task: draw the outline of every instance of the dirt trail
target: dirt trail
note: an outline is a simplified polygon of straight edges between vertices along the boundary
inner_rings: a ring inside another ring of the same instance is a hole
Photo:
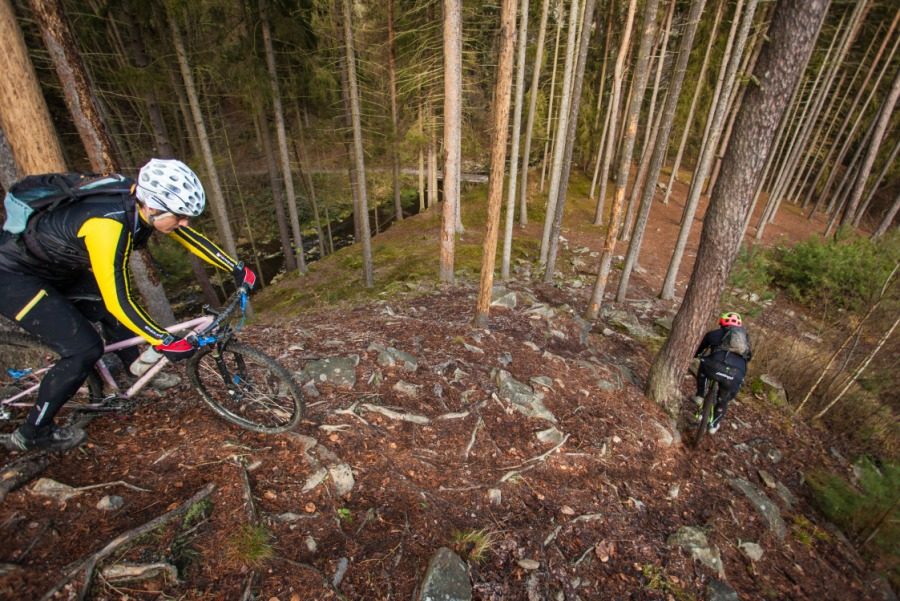
[[[749,395],[736,401],[729,424],[698,453],[680,443],[678,428],[640,392],[652,357],[647,344],[620,330],[603,335],[604,322],[591,330],[564,306],[580,307],[586,290],[520,281],[508,287],[517,295],[515,308],[494,308],[489,331],[470,328],[475,289],[415,290],[406,296],[351,309],[321,311],[291,321],[248,326],[241,339],[262,347],[294,371],[326,356],[357,359],[353,383],[307,387],[308,417],[294,433],[268,437],[239,430],[215,417],[185,384],[152,398],[127,417],[98,419],[90,425],[90,443],[54,459],[43,476],[77,487],[123,480],[148,492],[115,486],[87,491],[62,503],[38,496],[26,487],[10,494],[0,508],[0,598],[37,599],[60,579],[70,563],[91,554],[116,536],[174,508],[209,483],[217,485],[209,506],[146,536],[107,562],[167,562],[177,567],[179,579],[117,584],[98,576],[88,599],[239,599],[252,573],[256,599],[413,599],[433,553],[446,545],[467,559],[475,599],[704,599],[711,581],[725,582],[744,599],[872,599],[864,566],[848,545],[806,504],[801,478],[808,466],[833,463],[816,432],[792,424]],[[634,298],[659,291],[681,208],[675,200],[668,207],[654,206]],[[721,557],[720,572],[669,541],[685,525],[702,531]],[[786,210],[768,230],[764,242],[805,237],[812,230],[804,217]],[[768,494],[785,524],[779,533],[736,486],[741,480]],[[241,476],[246,465],[254,505],[267,534],[253,546]],[[523,409],[501,371],[540,397],[546,415]],[[652,330],[655,319],[671,312],[672,304],[650,302],[637,309],[640,325]],[[412,355],[416,367],[384,359],[388,346]],[[462,534],[480,532],[490,538],[482,557]],[[593,247],[600,241],[571,229],[569,247]],[[96,504],[111,493],[124,498],[122,509],[104,512]],[[353,479],[349,492],[338,487],[339,466],[349,466]],[[751,561],[740,542],[758,544],[763,557]],[[0,463],[13,458],[0,451]]]

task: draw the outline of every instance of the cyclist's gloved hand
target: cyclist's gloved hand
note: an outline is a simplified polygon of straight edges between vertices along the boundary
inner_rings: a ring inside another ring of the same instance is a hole
[[[243,262],[241,262],[234,268],[233,275],[236,287],[244,287],[248,293],[253,290],[257,280],[256,275],[250,268],[245,266]]]
[[[197,349],[196,340],[191,336],[178,339],[170,336],[162,343],[153,347],[156,351],[162,354],[168,359],[173,362],[187,359],[194,355]]]

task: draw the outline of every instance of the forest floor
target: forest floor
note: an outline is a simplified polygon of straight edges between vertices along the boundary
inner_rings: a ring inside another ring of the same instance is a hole
[[[73,566],[122,534],[176,508],[212,483],[215,488],[205,501],[111,553],[96,569],[88,599],[415,599],[433,554],[447,546],[465,559],[475,599],[720,599],[725,584],[743,599],[844,600],[880,598],[869,568],[847,541],[810,506],[802,475],[816,465],[846,474],[851,466],[826,444],[824,435],[746,391],[733,404],[725,427],[696,450],[689,444],[688,408],[676,423],[641,393],[662,332],[654,323],[675,313],[676,303],[656,301],[677,231],[684,190],[667,206],[655,204],[629,298],[640,299],[620,307],[652,335],[642,338],[604,319],[588,327],[576,316],[584,309],[593,279],[572,270],[574,259],[599,248],[600,236],[580,224],[577,206],[566,220],[561,285],[540,285],[522,264],[507,289],[517,295],[515,308],[493,307],[488,330],[473,330],[474,283],[442,288],[411,281],[406,292],[379,301],[321,309],[291,318],[263,314],[241,332],[241,340],[262,348],[294,372],[315,359],[338,357],[359,360],[349,382],[307,386],[307,416],[294,432],[272,437],[243,431],[214,416],[186,382],[163,392],[150,392],[129,415],[96,418],[88,427],[90,440],[79,449],[53,456],[42,477],[85,489],[64,502],[39,495],[30,483],[9,494],[0,506],[0,598],[37,599],[53,588]],[[762,243],[795,242],[823,228],[788,207],[768,229]],[[172,564],[178,576],[119,583],[99,568],[128,564]],[[547,414],[527,414],[503,392],[503,371],[539,396]],[[789,336],[801,336],[800,327],[777,303],[763,307],[757,319]],[[710,548],[693,553],[669,538],[685,526],[705,534]],[[768,498],[779,518],[763,515],[742,489],[744,482]],[[379,359],[385,346],[411,353],[416,368]],[[335,477],[320,477],[339,466],[349,466],[353,484],[339,491]],[[699,215],[678,288],[682,294],[699,234]],[[121,509],[102,510],[96,504],[109,494],[123,498]],[[249,515],[243,475],[247,474],[257,526]],[[53,598],[76,598],[78,578]],[[689,398],[694,381],[686,375],[681,391]],[[540,224],[531,224],[525,234],[538,237]],[[0,450],[0,464],[18,457]],[[464,237],[478,237],[481,231],[471,225]],[[421,417],[418,423],[395,418],[399,415]],[[376,411],[375,406],[390,407],[393,417]]]

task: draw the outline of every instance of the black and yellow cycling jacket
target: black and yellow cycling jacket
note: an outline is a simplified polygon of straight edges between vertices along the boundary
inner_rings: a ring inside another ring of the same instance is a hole
[[[144,247],[155,229],[139,215],[134,198],[127,194],[104,194],[84,198],[73,204],[39,216],[29,240],[29,247],[38,246],[44,257],[39,257],[27,247],[21,236],[4,232],[0,238],[0,273],[0,277],[15,277],[15,273],[36,276],[61,286],[88,271],[92,271],[107,310],[129,329],[153,344],[159,344],[169,335],[134,299],[128,264],[132,249]],[[169,234],[195,255],[222,270],[233,272],[237,269],[237,261],[191,227],[182,227]]]

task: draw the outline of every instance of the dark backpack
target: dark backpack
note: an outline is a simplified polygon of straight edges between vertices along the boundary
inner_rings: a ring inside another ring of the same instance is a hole
[[[731,326],[727,328],[720,344],[716,347],[715,351],[724,351],[730,353],[736,354],[746,359],[750,356],[751,350],[750,341],[747,332],[743,327],[737,326]]]
[[[102,175],[69,173],[54,173],[28,176],[18,181],[11,186],[4,199],[6,219],[2,230],[18,235],[26,231],[30,220],[36,216],[76,202],[87,196],[99,194],[130,193],[133,181],[119,174]]]

